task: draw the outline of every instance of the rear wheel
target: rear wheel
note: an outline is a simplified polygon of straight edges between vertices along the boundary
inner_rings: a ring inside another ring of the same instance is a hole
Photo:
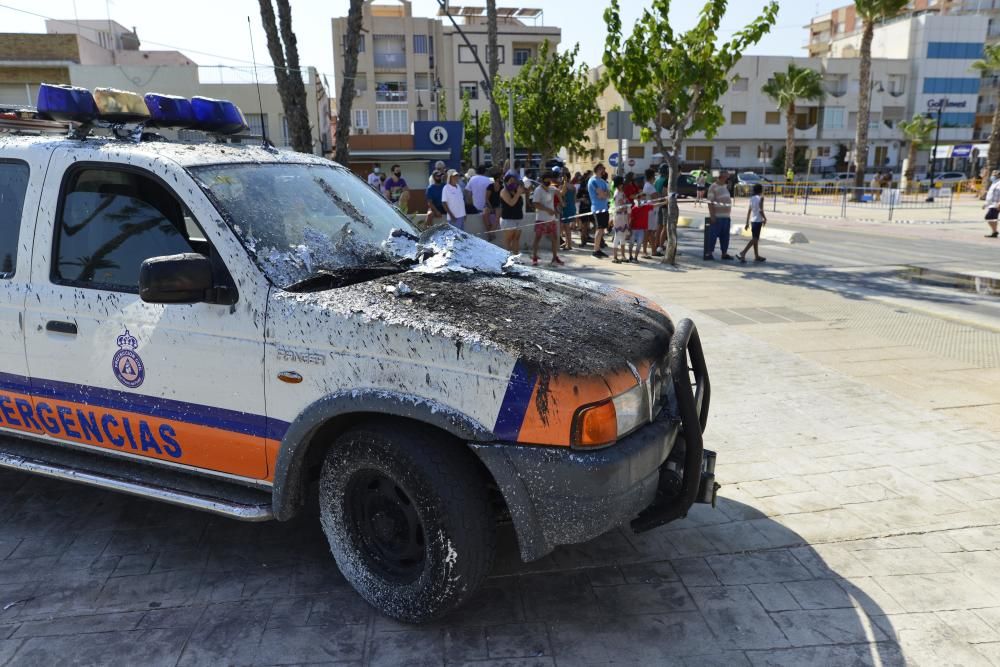
[[[369,603],[390,617],[409,622],[423,622],[439,617],[463,603],[479,588],[491,568],[495,551],[495,522],[483,475],[468,449],[426,426],[370,424],[358,426],[342,435],[327,453],[320,480],[320,519],[334,556],[344,576]]]

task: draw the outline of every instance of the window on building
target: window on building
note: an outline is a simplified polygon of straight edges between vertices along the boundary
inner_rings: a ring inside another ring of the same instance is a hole
[[[532,56],[532,50],[529,48],[522,48],[513,48],[513,64],[516,66],[522,66],[526,64],[528,60],[530,60]]]
[[[405,109],[377,109],[377,132],[381,134],[404,134],[409,133],[409,126],[408,111]]]
[[[741,147],[738,145],[726,145],[725,148],[725,158],[741,158]]]
[[[906,86],[906,74],[888,74],[888,93],[894,97],[898,97],[905,94]]]
[[[733,125],[745,125],[746,121],[747,115],[745,111],[732,111],[730,123]]]
[[[856,129],[857,125],[857,116],[858,116],[857,112],[849,112],[848,117],[847,129],[852,131]]]
[[[730,89],[734,92],[744,92],[748,91],[749,79],[746,77],[736,76],[732,81],[731,87]]]
[[[976,60],[982,58],[983,54],[983,42],[928,42],[927,55],[927,59],[953,59]]]
[[[376,77],[376,91],[375,96],[377,102],[384,102],[403,103],[408,101],[407,88],[407,83],[404,81],[393,80],[396,75],[381,75]]]
[[[628,158],[639,159],[643,159],[645,156],[645,145],[638,145],[636,146],[629,146],[627,150],[627,154]]]
[[[477,48],[475,44],[471,48],[467,45],[460,45],[458,52],[458,59],[460,63],[476,63]]]
[[[833,107],[829,106],[824,108],[823,117],[823,127],[826,129],[844,129],[844,121],[845,107]]]
[[[875,112],[873,111],[869,113],[869,129],[873,130],[879,128],[881,121],[882,117],[880,112]]]
[[[365,52],[365,34],[358,35],[358,52],[361,53]],[[342,37],[345,48],[346,50],[347,36],[346,32]]]
[[[941,126],[948,128],[960,128],[973,127],[975,123],[976,113],[956,112],[944,112],[941,116]],[[934,116],[936,119],[936,112]]]
[[[264,130],[267,124],[267,114],[249,113],[244,116],[247,123],[249,133],[253,135],[260,136],[264,135]]]
[[[888,146],[881,145],[874,147],[874,166],[877,168],[881,168],[888,165],[889,161],[889,151]]]
[[[887,127],[892,128],[896,126],[896,124],[905,119],[905,107],[892,107],[884,106],[882,110],[882,116],[883,122]]]
[[[978,77],[973,78],[969,77],[926,77],[924,80],[922,93],[927,94],[964,94],[973,95],[978,94],[981,79]]]
[[[428,54],[428,35],[416,34],[413,37],[413,52],[416,54]]]
[[[406,69],[406,53],[405,49],[406,41],[404,35],[373,35],[373,59],[375,67],[395,69]]]
[[[290,144],[288,123],[286,115],[281,115],[282,135],[282,146],[289,146]]]
[[[355,81],[355,90],[358,95],[361,95],[367,92],[368,88],[368,84],[367,75],[364,73],[356,73],[354,83]]]
[[[368,109],[353,109],[353,126],[357,129],[369,129]]]
[[[776,125],[780,124],[781,114],[779,111],[766,111],[765,114],[765,124],[770,125]]]
[[[817,157],[831,157],[831,150],[830,146],[821,146],[816,148],[816,153]]]
[[[685,161],[690,162],[698,162],[706,164],[710,164],[712,159],[712,146],[687,146],[685,152]]]
[[[417,121],[425,121],[429,120],[429,110],[421,108],[417,110]]]
[[[416,73],[414,76],[415,90],[429,91],[432,86],[432,76],[428,73]]]
[[[463,81],[459,83],[460,94],[463,99],[467,96],[470,100],[474,100],[478,99],[478,84],[473,81]]]
[[[187,221],[193,219],[180,202],[158,181],[135,172],[110,169],[80,169],[73,174],[62,199],[54,249],[57,260],[52,270],[54,281],[87,287],[137,293],[140,268],[144,260],[158,256],[198,252],[191,243]]]
[[[22,211],[29,178],[29,166],[21,162],[0,162],[0,278],[11,278],[15,271],[19,235],[22,219]]]
[[[497,48],[498,60],[498,64],[501,64],[505,63],[505,45],[498,45]],[[488,48],[487,50],[487,57],[489,60]]]

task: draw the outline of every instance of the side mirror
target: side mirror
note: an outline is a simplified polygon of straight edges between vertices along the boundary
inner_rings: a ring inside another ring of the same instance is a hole
[[[214,286],[210,261],[207,257],[194,253],[172,255],[149,258],[142,263],[139,276],[140,297],[145,303],[195,303],[205,301]]]

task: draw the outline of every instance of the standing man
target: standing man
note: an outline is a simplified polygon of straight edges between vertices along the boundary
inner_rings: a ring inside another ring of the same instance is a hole
[[[398,204],[403,192],[407,187],[406,181],[401,175],[400,165],[396,164],[391,166],[391,174],[383,183],[383,191],[387,199],[394,204]]]
[[[445,217],[444,207],[443,203],[444,175],[442,172],[435,170],[432,174],[433,184],[428,186],[425,193],[428,206],[426,224],[428,227],[433,225]]]
[[[492,232],[496,229],[487,213],[489,207],[487,199],[487,191],[493,183],[493,179],[486,175],[486,167],[483,165],[478,165],[474,174],[469,178],[467,188],[471,195],[472,204],[478,213],[483,215],[484,228],[488,233],[488,238],[492,241]]]
[[[556,210],[555,198],[556,192],[552,185],[554,177],[552,173],[545,173],[532,195],[532,200],[536,213],[536,219],[534,227],[535,236],[533,241],[532,264],[537,266],[539,261],[538,252],[540,241],[544,236],[550,240],[552,252],[551,264],[564,265],[558,254],[559,243],[558,222],[559,214]]]
[[[380,190],[381,182],[380,175],[381,169],[379,163],[374,163],[372,170],[368,175],[367,178],[368,185],[377,190]]]
[[[442,201],[449,223],[458,228],[464,230],[466,216],[465,209],[465,204],[461,189],[458,186],[459,171],[452,169],[447,172],[447,184],[444,186],[442,194]]]
[[[609,209],[610,189],[606,180],[607,172],[603,164],[598,163],[594,169],[594,175],[590,179],[587,186],[591,207],[595,220],[594,250],[593,257],[606,258],[607,254],[602,251],[601,247],[605,231],[609,224]]]
[[[991,233],[986,235],[987,238],[998,238],[998,229],[997,220],[1000,213],[1000,179],[993,181],[986,194],[984,206],[987,210],[985,218],[990,229]]]
[[[433,172],[439,172],[442,174],[446,174],[446,165],[444,161],[439,160],[435,162],[434,168],[428,180],[428,185],[433,184]]]
[[[714,250],[717,238],[719,241],[723,260],[730,260],[735,259],[728,252],[730,233],[732,200],[728,185],[729,173],[725,170],[721,170],[717,179],[708,189],[706,197],[708,205],[711,226],[710,228],[709,247],[705,249],[704,260],[714,260]]]

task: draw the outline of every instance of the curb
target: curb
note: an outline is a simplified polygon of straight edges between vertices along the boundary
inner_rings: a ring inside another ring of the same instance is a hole
[[[779,228],[773,228],[766,224],[761,231],[760,239],[764,240],[789,244],[805,244],[810,242],[803,232]],[[737,235],[748,238],[752,237],[751,231],[746,229],[743,224],[732,224],[730,234]]]

